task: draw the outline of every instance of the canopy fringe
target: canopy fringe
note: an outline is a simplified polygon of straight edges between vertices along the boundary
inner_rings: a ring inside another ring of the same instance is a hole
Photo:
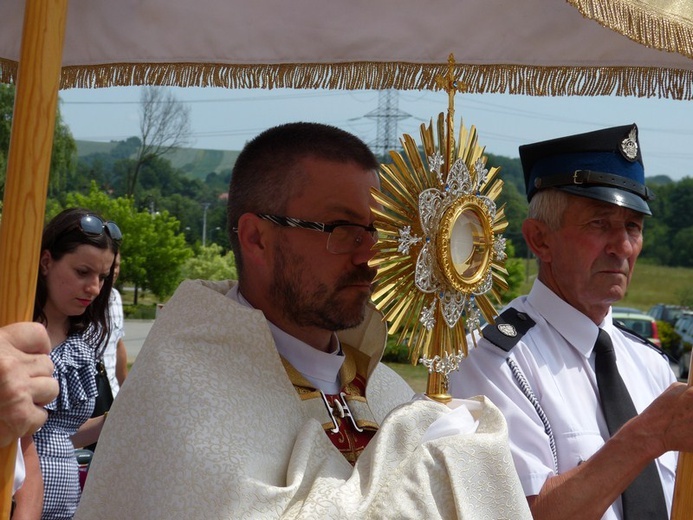
[[[338,64],[308,64],[240,65],[187,63],[167,64],[113,64],[62,68],[61,89],[141,85],[219,87],[234,89],[262,88],[329,89],[354,90],[358,89],[439,90],[435,77],[447,73],[448,63],[432,64],[359,62]],[[666,98],[684,100],[693,99],[693,71],[674,69],[619,67],[539,67],[508,65],[490,65],[484,66],[455,64],[455,73],[468,93],[505,93],[538,96],[603,96],[610,95]],[[11,83],[16,81],[17,63],[0,59],[0,82]]]
[[[693,20],[687,11],[678,12],[679,8],[676,3],[668,2],[666,11],[658,7],[656,2],[648,2],[648,0],[566,0],[575,7],[587,18],[594,19],[602,25],[646,46],[671,52],[676,52],[693,59]]]

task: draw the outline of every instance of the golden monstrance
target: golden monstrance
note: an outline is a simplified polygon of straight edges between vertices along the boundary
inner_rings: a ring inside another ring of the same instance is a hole
[[[448,113],[439,115],[436,125],[421,125],[421,145],[406,133],[401,140],[404,155],[390,150],[392,164],[381,164],[381,189],[372,191],[375,199],[382,208],[374,208],[380,238],[371,264],[379,268],[378,286],[373,296],[376,305],[384,314],[397,341],[408,346],[413,365],[419,362],[429,369],[426,396],[442,402],[449,402],[448,376],[468,353],[467,332],[481,330],[481,317],[492,323],[496,314],[491,298],[500,304],[500,291],[507,290],[505,240],[501,234],[508,226],[503,207],[497,208],[496,201],[502,190],[503,182],[498,176],[499,168],[487,168],[484,148],[478,145],[475,127],[467,129],[462,123],[457,141],[454,135],[454,94],[462,89],[452,76],[454,58],[450,56],[448,77],[438,79],[439,84],[448,94]]]

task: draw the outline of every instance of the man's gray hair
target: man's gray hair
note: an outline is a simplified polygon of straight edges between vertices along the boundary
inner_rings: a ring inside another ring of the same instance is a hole
[[[556,230],[560,228],[562,224],[563,216],[569,203],[570,195],[567,193],[557,189],[546,189],[538,192],[533,196],[529,204],[528,217],[543,222],[552,230]]]

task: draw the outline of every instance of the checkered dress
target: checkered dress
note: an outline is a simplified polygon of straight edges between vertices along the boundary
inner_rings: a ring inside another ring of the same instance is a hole
[[[75,513],[80,499],[79,470],[70,438],[91,415],[93,410],[97,391],[95,380],[95,349],[84,341],[81,335],[73,334],[51,352],[50,356],[55,366],[54,377],[58,380],[60,388],[58,398],[45,407],[48,411],[48,418],[44,426],[34,434],[34,440],[38,454],[44,481],[44,502],[42,520],[53,519],[71,519]]]

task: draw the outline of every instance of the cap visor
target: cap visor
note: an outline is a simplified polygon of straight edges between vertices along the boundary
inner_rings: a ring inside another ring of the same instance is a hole
[[[598,186],[581,187],[575,186],[562,186],[557,188],[561,190],[575,195],[599,200],[619,206],[628,208],[640,213],[647,215],[652,215],[651,211],[646,201],[639,196],[629,191],[618,189],[612,187]]]

